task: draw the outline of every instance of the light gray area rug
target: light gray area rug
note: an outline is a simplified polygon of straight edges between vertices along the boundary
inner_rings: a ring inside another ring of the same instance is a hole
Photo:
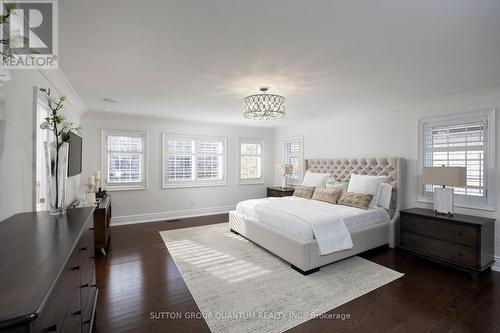
[[[402,274],[357,256],[323,267],[320,271],[305,277],[292,269],[289,264],[242,237],[231,232],[227,223],[206,226],[164,231],[160,233],[182,276],[199,308],[212,332],[282,332],[287,330],[399,278]]]

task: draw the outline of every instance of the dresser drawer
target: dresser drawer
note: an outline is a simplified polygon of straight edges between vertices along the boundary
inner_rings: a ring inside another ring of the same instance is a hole
[[[89,258],[85,266],[82,270],[81,275],[81,283],[80,287],[81,297],[82,306],[87,303],[88,299],[89,292],[95,283],[95,266],[94,259]]]
[[[474,267],[477,266],[477,254],[476,249],[458,244],[429,238],[403,231],[401,235],[401,246],[404,248],[435,257],[436,258],[442,259],[463,265]]]
[[[94,256],[93,232],[94,231],[88,230],[87,230],[82,236],[81,240],[78,244],[77,248],[79,252],[80,256],[80,266],[84,268],[86,264],[89,259],[89,258]]]
[[[79,293],[80,270],[79,263],[79,255],[78,251],[74,251],[72,254],[52,291],[48,300],[44,306],[38,318],[34,324],[33,332],[37,333],[48,332],[60,332],[68,310],[71,306],[71,302],[75,293]]]
[[[88,297],[86,302],[87,303],[83,305],[82,312],[82,324],[85,325],[90,324],[88,325],[92,326],[92,322],[94,311],[94,307],[96,302],[97,292],[97,288],[95,287],[91,287],[89,291]],[[89,331],[87,329],[83,329],[84,333]]]
[[[73,298],[67,316],[62,328],[61,333],[76,333],[81,332],[82,320],[82,314],[80,300],[80,294],[78,290],[75,290]]]
[[[415,234],[439,239],[441,240],[453,242],[472,247],[476,247],[478,239],[478,232],[476,228],[471,226],[448,223],[412,215],[406,214],[402,214],[402,230],[408,232]]]

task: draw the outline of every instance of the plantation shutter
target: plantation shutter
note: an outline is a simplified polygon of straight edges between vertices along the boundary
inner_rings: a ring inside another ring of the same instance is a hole
[[[486,143],[487,121],[483,119],[479,119],[466,122],[424,124],[424,166],[458,166],[467,168],[467,185],[462,188],[455,188],[455,193],[463,196],[486,197],[487,193],[485,185],[486,177]],[[424,184],[426,193],[433,192],[434,185]]]
[[[191,181],[195,179],[194,170],[195,146],[195,142],[194,140],[178,138],[167,138],[165,147],[166,151],[164,155],[166,159],[165,163],[166,167],[164,171],[166,181]]]
[[[301,181],[302,174],[303,154],[303,142],[301,138],[294,139],[288,140],[284,142],[284,163],[293,165],[293,173],[290,177],[292,182],[296,183]]]
[[[246,139],[240,141],[240,180],[244,181],[247,180],[258,180],[262,178],[262,147],[263,145],[261,140]]]
[[[107,183],[138,183],[143,181],[143,162],[144,156],[143,137],[139,136],[132,136],[110,135],[107,138]]]
[[[223,161],[223,142],[213,142],[204,140],[197,143],[197,176],[199,180],[219,180],[223,179],[223,173],[222,175],[223,167],[222,163]]]
[[[205,137],[177,136],[164,134],[163,139],[163,187],[189,186],[204,185],[213,185],[222,184],[225,180],[225,138]]]

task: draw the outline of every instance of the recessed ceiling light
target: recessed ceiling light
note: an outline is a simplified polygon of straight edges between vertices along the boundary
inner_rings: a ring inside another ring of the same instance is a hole
[[[106,97],[101,99],[104,101],[110,103],[118,103],[118,100],[114,99],[115,98]]]
[[[109,107],[104,107],[103,110],[105,111],[109,111],[112,109]]]

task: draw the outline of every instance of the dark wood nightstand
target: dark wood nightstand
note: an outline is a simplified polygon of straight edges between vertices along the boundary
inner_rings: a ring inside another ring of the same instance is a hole
[[[401,242],[400,247],[411,252],[429,259],[450,265],[470,272],[475,280],[478,276],[478,272],[488,269],[494,262],[494,227],[495,219],[456,214],[450,217],[435,214],[432,210],[417,208],[400,210],[401,218]]]
[[[112,215],[111,196],[107,194],[96,207],[94,214],[94,233],[95,249],[100,250],[103,255],[106,255],[106,251],[108,247],[110,231],[110,224]]]
[[[267,187],[267,197],[281,197],[292,196],[295,190],[295,188],[291,188],[273,187]]]

